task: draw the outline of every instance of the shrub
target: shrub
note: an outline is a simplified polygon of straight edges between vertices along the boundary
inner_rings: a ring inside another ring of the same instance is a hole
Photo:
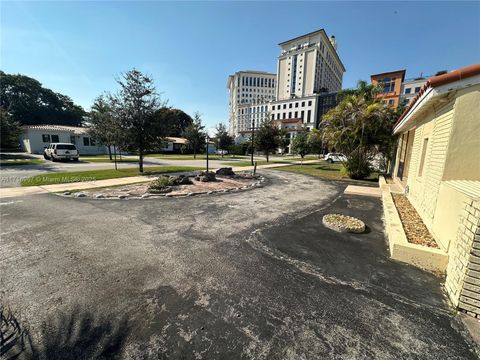
[[[149,191],[163,191],[168,190],[171,186],[175,185],[175,182],[173,177],[167,176],[160,176],[160,177],[150,183],[149,187]]]

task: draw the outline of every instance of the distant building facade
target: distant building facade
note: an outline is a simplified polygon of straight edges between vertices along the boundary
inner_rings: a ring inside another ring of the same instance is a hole
[[[405,77],[405,70],[399,70],[371,75],[371,83],[374,85],[381,83],[383,88],[382,89],[378,96],[384,103],[395,108],[397,108],[401,102],[402,87]]]
[[[428,79],[422,77],[421,78],[417,78],[409,80],[405,80],[402,84],[400,98],[400,104],[405,105],[405,106],[409,104],[412,99],[419,93],[421,89]]]
[[[343,76],[345,69],[336,51],[337,44],[334,36],[328,38],[326,31],[322,29],[317,31],[288,40],[278,44],[281,48],[281,53],[278,58],[277,69],[277,87],[276,96],[277,100],[283,100],[310,96],[324,92],[337,92],[341,90],[342,86]]]
[[[227,87],[229,91],[229,135],[234,136],[245,129],[239,122],[239,117],[241,110],[246,108],[252,104],[266,103],[275,99],[276,74],[259,71],[240,71],[228,77]]]
[[[278,124],[297,124],[288,128],[293,129],[310,129],[319,127],[321,116],[337,104],[337,92],[341,90],[345,69],[336,51],[337,44],[334,36],[328,38],[326,32],[322,29],[317,31],[280,43],[281,51],[277,63],[277,75],[264,73],[274,77],[275,91],[273,95],[269,90],[263,97],[249,90],[242,97],[235,88],[241,87],[242,81],[238,79],[254,72],[239,72],[229,77],[228,85],[230,93],[230,134],[236,137],[237,141],[241,141],[251,133],[252,126],[258,127],[266,119],[274,120]],[[296,131],[291,131],[292,138],[296,135]],[[301,126],[296,126],[300,120]]]

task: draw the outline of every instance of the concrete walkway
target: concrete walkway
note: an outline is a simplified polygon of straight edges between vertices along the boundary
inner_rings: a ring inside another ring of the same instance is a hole
[[[35,186],[22,187],[0,188],[0,199],[27,195],[42,194],[52,192],[60,192],[76,190],[83,190],[97,188],[132,184],[152,181],[152,178],[158,177],[159,174],[155,174],[157,175],[128,177],[100,180],[78,182]],[[299,165],[301,162],[290,162],[285,164],[275,163],[257,166],[257,169],[265,169],[295,165]],[[252,166],[233,167],[233,171],[252,171],[254,167]],[[307,164],[317,163],[319,160],[307,160],[302,163]],[[170,173],[170,175],[174,175],[178,173]]]

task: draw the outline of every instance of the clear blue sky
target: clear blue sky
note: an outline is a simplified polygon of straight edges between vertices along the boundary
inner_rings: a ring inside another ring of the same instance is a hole
[[[226,87],[227,76],[239,70],[249,69],[275,72],[279,51],[278,42],[322,28],[330,35],[335,35],[339,45],[339,54],[347,70],[343,83],[343,87],[353,87],[359,79],[369,80],[369,74],[406,68],[408,78],[445,69],[451,70],[480,61],[480,2],[192,2],[68,2],[9,2],[1,1],[1,69],[8,73],[21,73],[38,79],[44,86],[65,94],[88,110],[94,98],[105,90],[116,90],[115,76],[133,67],[153,75],[158,89],[172,106],[178,107],[191,114],[198,109],[209,127],[228,120],[228,95]]]

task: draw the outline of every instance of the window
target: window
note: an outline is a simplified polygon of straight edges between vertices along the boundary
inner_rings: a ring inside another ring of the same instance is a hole
[[[303,122],[304,119],[304,111],[301,111],[301,118]]]
[[[280,113],[277,113],[277,119],[280,119]]]
[[[299,105],[297,101],[295,104],[295,108],[298,108]]]
[[[302,108],[303,107],[305,106],[305,102],[303,101],[301,104]]]
[[[406,88],[405,90],[405,94],[410,94],[411,92],[411,88]]]
[[[289,106],[289,108],[292,108],[292,105],[294,104],[290,103]]]
[[[294,118],[298,118],[298,111],[295,111],[294,116]]]
[[[76,150],[76,147],[72,144],[68,144],[62,145],[64,144],[58,144],[56,147],[56,149],[61,150]]]
[[[286,119],[286,113],[283,113],[283,119]]]
[[[419,92],[421,88],[419,87],[415,87],[415,93],[418,93]]]
[[[90,138],[88,137],[83,137],[83,145],[86,146],[90,146]]]
[[[394,78],[390,78],[386,77],[380,81],[383,85],[384,86],[383,91],[384,93],[393,92],[395,87],[395,83]]]
[[[50,135],[48,134],[42,134],[42,140],[45,144],[46,143],[50,142]]]
[[[423,142],[423,146],[421,155],[421,159],[419,169],[418,175],[420,178],[423,174],[423,171],[425,159],[427,149],[428,145],[428,138],[425,138]]]
[[[59,141],[59,135],[51,135],[51,139],[52,143],[58,143]]]
[[[283,104],[283,109],[286,109],[286,104]]]
[[[307,113],[307,123],[310,123],[311,115],[311,110],[308,110]]]
[[[394,100],[392,99],[391,98],[388,102],[389,105],[393,105],[394,104]]]
[[[272,110],[275,110],[275,105],[272,105]]]
[[[288,118],[291,119],[292,117],[292,112],[289,112],[288,114]]]
[[[75,136],[73,135],[71,135],[70,138],[70,143],[75,144],[76,142]]]
[[[308,106],[311,106],[312,105],[312,101],[308,101]]]

